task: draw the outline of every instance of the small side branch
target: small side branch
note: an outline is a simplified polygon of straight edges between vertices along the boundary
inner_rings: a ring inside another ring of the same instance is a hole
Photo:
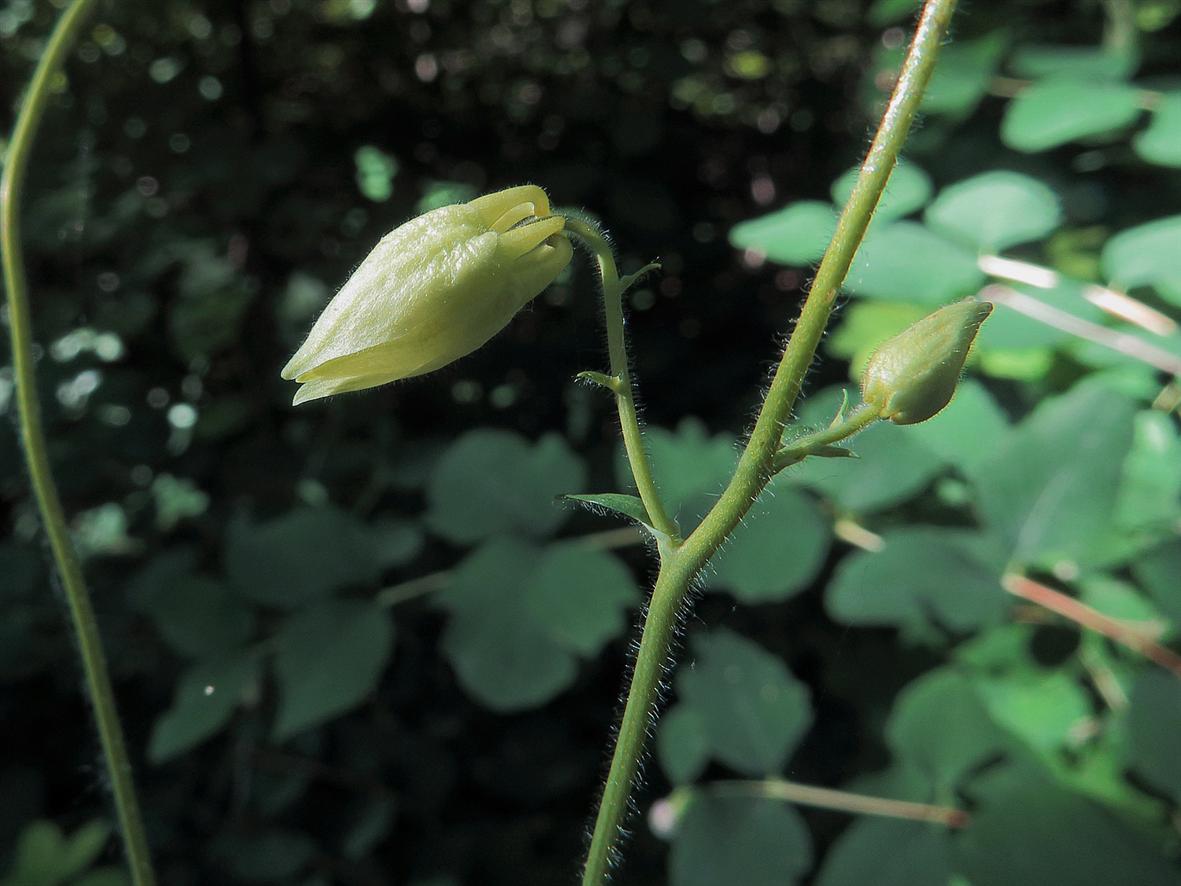
[[[679,527],[669,515],[657,490],[639,422],[635,404],[634,384],[631,378],[627,354],[625,324],[622,303],[623,294],[638,278],[657,266],[649,265],[634,274],[621,279],[610,243],[596,227],[579,218],[567,216],[566,231],[579,239],[594,255],[598,264],[603,295],[611,376],[605,376],[600,373],[583,373],[584,377],[609,389],[615,396],[627,458],[640,497],[655,529],[672,539],[674,546],[680,541]]]
[[[940,824],[950,828],[963,828],[969,824],[970,816],[966,811],[956,808],[885,798],[802,784],[783,779],[735,780],[713,782],[704,787],[712,792],[723,794],[753,796],[783,801],[795,804],[844,812]]]

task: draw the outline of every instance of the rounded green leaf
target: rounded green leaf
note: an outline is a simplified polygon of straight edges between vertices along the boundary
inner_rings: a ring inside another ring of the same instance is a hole
[[[807,688],[792,676],[782,661],[757,645],[730,631],[719,630],[692,639],[693,665],[679,671],[676,684],[681,703],[697,713],[704,725],[711,756],[735,770],[749,775],[766,775],[778,773],[810,724],[812,717]]]
[[[1054,231],[1061,222],[1061,213],[1057,196],[1048,186],[1029,176],[1007,171],[994,171],[975,176],[944,188],[924,213],[924,222],[935,231],[960,240],[983,252],[998,252],[1018,244],[1044,238]]]
[[[1044,151],[1069,142],[1105,134],[1132,124],[1140,114],[1139,92],[1135,87],[1115,82],[1102,82],[1070,77],[1055,77],[1039,81],[1020,93],[1008,106],[1001,127],[1001,136],[1005,144],[1017,150],[1028,152]]]
[[[1140,286],[1157,286],[1162,295],[1181,290],[1181,263],[1177,260],[1181,247],[1181,215],[1173,215],[1125,230],[1106,241],[1101,256],[1102,271],[1112,285],[1128,289]]]
[[[825,603],[829,614],[838,622],[853,625],[921,625],[929,623],[950,630],[965,632],[1000,622],[1008,608],[1008,600],[1000,585],[1001,569],[989,555],[989,543],[974,532],[940,527],[907,527],[883,534],[884,547],[878,552],[857,552],[842,560],[826,590]]]
[[[554,500],[557,496],[584,486],[584,465],[560,437],[549,433],[533,444],[515,433],[481,428],[467,433],[454,442],[436,465],[427,488],[428,511],[426,520],[433,530],[454,543],[469,544],[499,534],[519,533],[542,538],[554,532],[570,514]]]
[[[725,883],[746,886],[791,886],[799,881],[813,863],[809,834],[798,813],[788,804],[760,798],[714,796],[698,791],[691,798],[678,825],[669,860],[670,886],[718,886]]]
[[[258,660],[248,653],[227,659],[198,665],[186,671],[178,681],[173,706],[156,720],[148,747],[148,757],[155,764],[163,763],[181,754],[216,734],[228,723],[236,707],[250,694],[256,692],[260,676]]]
[[[366,601],[325,601],[290,617],[274,639],[278,647],[274,667],[280,698],[274,729],[274,739],[281,741],[349,710],[373,692],[389,658],[393,645],[393,626],[386,611]]]
[[[845,285],[847,290],[858,296],[930,304],[943,303],[957,297],[974,293],[985,278],[979,269],[975,252],[914,222],[902,221],[871,229],[856,256]]]
[[[696,710],[686,704],[678,704],[667,710],[660,719],[656,740],[657,755],[665,772],[674,784],[688,784],[697,779],[706,767],[710,754],[709,738],[703,718]]]
[[[971,824],[956,841],[956,868],[974,886],[1015,886],[1019,884],[1043,884],[1089,886],[1096,884],[1125,884],[1137,886],[1176,886],[1178,872],[1153,842],[1098,806],[1037,776],[1029,767],[1012,767],[989,780],[972,815]]]
[[[925,206],[933,193],[933,186],[930,177],[920,168],[910,163],[899,163],[892,172],[880,201],[875,209],[874,221],[880,223],[895,220],[906,216]],[[860,165],[848,170],[832,183],[831,192],[834,202],[839,206],[843,206],[851,194],[860,172]]]
[[[905,687],[896,700],[886,727],[886,740],[897,758],[907,763],[927,778],[932,788],[942,795],[954,789],[962,778],[981,762],[1010,744],[990,718],[973,685],[966,677],[947,667],[929,672]]]
[[[1085,562],[1109,527],[1119,491],[1122,464],[1132,441],[1135,404],[1100,385],[1081,384],[1060,397],[1044,402],[1014,430],[979,468],[978,507],[982,518],[1011,548],[1011,557],[1018,563],[1055,563],[1063,559]]]
[[[465,613],[452,618],[444,635],[442,648],[464,689],[485,707],[497,712],[512,712],[541,706],[570,686],[577,675],[577,662],[573,655],[535,626],[520,623],[510,607],[491,609],[483,619]]]
[[[186,575],[163,587],[157,587],[144,605],[167,644],[180,655],[196,658],[224,654],[245,644],[254,632],[255,612],[241,597],[218,582],[203,576]]]
[[[226,568],[231,582],[239,592],[258,603],[285,608],[294,608],[348,586],[375,581],[380,572],[373,536],[361,520],[332,507],[303,507],[264,523],[236,522],[229,527],[225,553]]]
[[[1133,138],[1133,145],[1137,154],[1147,162],[1170,167],[1181,167],[1181,91],[1163,93],[1153,111],[1149,126]]]
[[[807,587],[825,561],[831,541],[829,523],[810,497],[784,484],[778,484],[775,489],[759,499],[714,561],[713,573],[706,578],[710,588],[725,588],[746,604],[785,600]]]
[[[933,76],[920,106],[922,112],[929,114],[944,114],[959,118],[968,115],[985,95],[996,71],[1001,56],[1007,48],[1011,38],[1003,31],[996,31],[974,40],[957,40],[941,48]]]
[[[438,596],[438,602],[452,613],[442,640],[442,648],[464,689],[486,707],[499,711],[525,710],[545,703],[570,685],[577,675],[577,660],[568,647],[548,633],[548,619],[554,615],[554,603],[545,589],[528,591],[543,556],[541,549],[516,539],[501,538],[488,541],[469,556],[456,569],[450,586]],[[566,642],[585,641],[588,634],[601,635],[601,629],[593,627],[581,635],[574,626]]]
[[[1181,756],[1178,752],[1178,738],[1181,734],[1181,684],[1174,675],[1155,670],[1144,670],[1132,689],[1127,727],[1130,741],[1129,763],[1132,769],[1141,776],[1166,792],[1177,801],[1181,803]]]
[[[595,656],[607,642],[623,634],[629,626],[629,610],[640,602],[640,594],[630,573],[618,559],[609,553],[571,544],[553,545],[540,558],[524,586],[517,590],[522,595],[529,614],[552,640],[572,652],[588,657]]]
[[[820,260],[836,228],[837,215],[832,205],[816,201],[800,201],[776,212],[737,224],[730,231],[729,238],[731,245],[738,249],[751,250],[765,256],[770,261],[790,265],[807,265]]]
[[[1135,53],[1114,51],[1103,47],[1029,44],[1016,47],[1009,61],[1009,67],[1016,76],[1037,79],[1057,76],[1098,80],[1117,80],[1127,77],[1135,71],[1139,60]]]
[[[1136,578],[1174,625],[1181,629],[1181,545],[1181,539],[1172,539],[1134,560],[1131,567]]]
[[[836,841],[826,855],[815,886],[948,886],[952,876],[950,852],[950,836],[946,827],[937,824],[866,817],[855,820]]]

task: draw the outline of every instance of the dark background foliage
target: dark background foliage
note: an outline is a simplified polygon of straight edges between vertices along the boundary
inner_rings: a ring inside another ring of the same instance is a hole
[[[513,527],[513,543],[533,546],[472,565],[468,550],[495,533],[465,527],[463,509],[496,508],[479,490],[455,504],[470,475],[442,468],[462,436],[480,427],[522,436],[474,438],[470,446],[513,477],[541,476],[521,500],[548,514],[553,493],[616,489],[616,423],[610,402],[572,377],[605,361],[594,280],[581,260],[485,349],[429,377],[296,409],[278,372],[327,298],[382,234],[422,209],[529,180],[545,186],[556,204],[584,208],[605,220],[628,270],[658,256],[665,267],[631,295],[629,326],[647,421],[666,428],[691,415],[718,439],[686,427],[667,444],[691,490],[711,494],[709,458],[726,464],[799,303],[810,269],[770,263],[727,242],[733,225],[801,199],[820,200],[863,152],[891,50],[905,39],[906,3],[773,0],[642,2],[454,0],[171,0],[104,4],[71,62],[31,166],[25,223],[41,389],[59,483],[85,557],[163,883],[564,883],[574,878],[615,712],[638,595],[652,574],[647,552],[625,536],[578,567],[620,591],[597,638],[521,669],[561,669],[560,685],[499,704],[455,673],[472,641],[457,628],[468,588],[518,584],[493,569],[615,525],[581,511]],[[69,834],[110,811],[66,619],[38,534],[14,431],[0,434],[5,536],[0,548],[0,723],[0,858],[15,859],[32,820],[49,819]],[[819,594],[851,550],[836,545],[789,601],[746,605],[722,593],[702,597],[689,632],[736,631],[771,652],[809,689],[812,722],[785,771],[798,782],[842,786],[891,762],[882,727],[902,686],[948,660],[951,647],[981,626],[841,622]],[[921,123],[911,156],[940,187],[997,166],[1034,175],[1057,190],[1068,219],[1046,263],[1085,278],[1108,234],[1175,212],[1181,192],[1176,170],[1136,160],[1127,138],[1018,154],[999,135],[1010,101],[996,93]],[[954,31],[958,41],[1001,32],[1005,51],[1028,42],[1097,46],[1112,13],[1098,2],[965,4]],[[10,0],[0,13],[5,130],[57,10],[54,3]],[[1034,372],[990,372],[989,390],[1008,422],[1103,365],[1047,344]],[[1143,33],[1137,80],[1176,88],[1175,2],[1129,4]],[[894,493],[865,508],[876,531],[917,522],[959,527],[971,521],[953,497]],[[638,816],[621,883],[665,882],[667,848]],[[1030,627],[1031,661],[1047,668],[1075,659],[1080,635],[1068,625]],[[830,523],[859,509],[820,483],[799,496],[827,551]],[[229,706],[204,727],[179,701],[185,683],[233,686]],[[849,817],[804,809],[816,871]],[[671,791],[667,759],[648,765],[640,810]],[[809,391],[848,380],[844,351],[814,369]],[[525,444],[555,431],[559,470]],[[1156,849],[1178,844],[1154,806]],[[504,643],[540,643],[509,617]],[[11,416],[11,374],[1,370],[0,401]],[[1164,289],[1149,301],[1177,316]],[[316,631],[336,623],[343,648]],[[334,658],[302,674],[300,658]]]

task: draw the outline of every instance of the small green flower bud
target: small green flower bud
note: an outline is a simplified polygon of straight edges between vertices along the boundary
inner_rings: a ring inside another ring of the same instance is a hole
[[[442,207],[404,223],[383,238],[324,309],[307,338],[282,371],[282,378],[302,383],[293,400],[297,404],[338,393],[369,388],[436,370],[476,350],[502,329],[520,309],[550,284],[572,259],[572,247],[564,232],[565,218],[551,214],[549,201],[540,186],[526,185],[483,196],[468,203]]]
[[[966,299],[937,310],[880,346],[868,361],[862,377],[862,394],[865,402],[880,408],[879,416],[900,425],[919,423],[933,417],[949,403],[954,393],[971,346],[981,325],[992,311],[993,304],[975,299]]]

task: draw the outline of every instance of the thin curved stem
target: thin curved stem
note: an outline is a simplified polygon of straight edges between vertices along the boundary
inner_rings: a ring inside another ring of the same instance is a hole
[[[674,546],[680,542],[679,529],[665,508],[654,481],[637,414],[627,354],[622,296],[633,278],[621,281],[612,249],[600,231],[583,220],[567,216],[565,229],[585,244],[594,254],[599,267],[603,294],[610,366],[612,375],[603,382],[611,389],[615,396],[626,453],[639,495],[651,520],[652,527],[670,538]]]
[[[582,886],[598,886],[606,880],[628,807],[628,799],[654,711],[659,683],[665,669],[680,610],[693,580],[749,509],[773,475],[784,429],[825,329],[839,291],[902,148],[934,68],[939,48],[946,36],[956,0],[926,0],[901,72],[854,188],[842,212],[836,230],[809,291],[798,322],[773,377],[748,442],[731,481],[709,513],[687,539],[664,557],[649,605],[621,724],[585,864]]]
[[[970,820],[969,813],[958,808],[879,797],[814,786],[777,778],[760,780],[729,780],[710,782],[704,789],[719,794],[755,796],[794,804],[850,813],[857,815],[871,815],[906,820],[937,823],[950,828],[965,828]]]
[[[136,886],[153,886],[155,878],[124,739],[95,617],[77,555],[73,549],[49,460],[37,395],[30,314],[19,222],[22,186],[34,140],[48,104],[53,81],[61,71],[67,56],[95,0],[74,0],[60,18],[42,54],[16,122],[0,184],[0,244],[7,295],[20,431],[31,483],[65,593],[77,639],[88,694],[91,701],[130,870]]]

